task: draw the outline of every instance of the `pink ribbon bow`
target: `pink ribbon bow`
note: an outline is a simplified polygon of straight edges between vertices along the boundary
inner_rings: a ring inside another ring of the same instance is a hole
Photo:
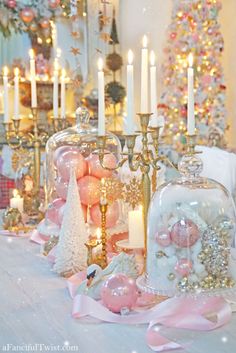
[[[179,328],[192,330],[205,331],[213,330],[228,323],[232,313],[230,305],[221,297],[201,297],[197,298],[189,297],[177,297],[166,300],[144,312],[135,312],[128,315],[123,315],[115,314],[110,311],[99,302],[85,295],[78,295],[74,297],[72,314],[74,318],[82,318],[88,316],[107,322],[114,323],[135,325],[149,323],[146,336],[148,346],[154,351],[159,352],[166,350],[181,348],[181,346],[177,343],[170,341],[161,335],[157,325],[162,325],[171,328]]]

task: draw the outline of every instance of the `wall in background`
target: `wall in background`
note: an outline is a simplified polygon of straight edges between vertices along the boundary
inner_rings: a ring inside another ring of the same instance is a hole
[[[166,38],[166,30],[171,18],[172,0],[144,0],[140,1],[134,0],[120,0],[120,26],[121,48],[125,61],[128,49],[133,48],[135,56],[135,66],[136,107],[136,111],[139,111],[140,93],[140,49],[142,36],[146,33],[150,40],[149,47],[156,51],[158,62],[158,77],[160,77],[160,68],[163,58],[163,49]],[[230,146],[236,146],[236,20],[236,0],[222,0],[223,8],[220,14],[221,29],[225,42],[225,50],[223,56],[223,60],[224,70],[227,88],[227,99],[226,103],[228,114],[228,123],[231,127],[227,133]],[[158,99],[160,95],[162,84],[158,79]],[[125,84],[125,66],[123,72],[123,81]]]

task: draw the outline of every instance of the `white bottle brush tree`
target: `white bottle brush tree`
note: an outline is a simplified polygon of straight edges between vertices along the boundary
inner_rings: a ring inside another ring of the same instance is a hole
[[[77,272],[86,268],[87,262],[87,250],[85,244],[87,240],[88,236],[83,214],[80,198],[78,187],[73,169],[71,172],[66,204],[61,228],[59,236],[59,240],[57,248],[56,255],[55,263],[53,269],[58,273],[63,276],[67,277]]]

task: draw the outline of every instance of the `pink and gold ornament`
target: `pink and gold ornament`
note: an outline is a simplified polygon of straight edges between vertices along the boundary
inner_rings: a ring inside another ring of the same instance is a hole
[[[123,309],[127,309],[131,310],[135,305],[137,301],[138,297],[138,290],[134,280],[129,278],[123,274],[113,274],[106,280],[102,287],[101,292],[101,298],[104,305],[111,311],[115,313],[120,313]]]
[[[68,150],[61,153],[57,161],[57,166],[59,175],[66,181],[69,181],[70,177],[70,173],[71,169],[74,169],[76,177],[76,179],[78,179],[84,176],[87,170],[87,164],[84,158],[78,150]]]
[[[101,165],[99,160],[99,156],[97,155],[92,155],[88,158],[88,162],[89,174],[101,179],[102,178],[108,178],[112,176],[112,171],[104,169]],[[116,165],[116,160],[115,156],[111,153],[108,153],[104,155],[104,166],[108,168],[114,168]]]
[[[26,23],[29,23],[34,19],[35,15],[34,11],[29,7],[25,7],[22,11],[21,9],[20,15],[21,19]]]
[[[50,25],[50,20],[47,18],[42,18],[40,22],[40,26],[44,29],[48,28]]]
[[[92,206],[97,203],[99,202],[100,196],[100,181],[99,179],[92,176],[87,175],[80,179],[79,178],[78,184],[81,201],[84,205],[88,206],[88,205]]]
[[[53,157],[54,164],[57,168],[57,162],[59,158],[63,152],[71,151],[75,151],[79,152],[79,149],[77,147],[73,146],[60,146],[62,147],[58,147],[55,151]]]
[[[107,228],[110,228],[115,226],[119,218],[119,206],[117,201],[108,206],[106,217],[106,224]],[[101,215],[100,208],[99,204],[95,204],[97,205],[92,206],[90,210],[90,214],[92,222],[98,227],[102,226],[101,225]]]
[[[159,230],[155,235],[155,241],[161,246],[166,247],[170,245],[171,243],[171,238],[170,233],[168,229],[161,229],[163,230]]]
[[[174,224],[171,230],[171,240],[178,246],[182,248],[190,247],[194,245],[199,238],[199,230],[196,224],[190,220],[188,219],[181,219],[181,220]]]
[[[187,258],[183,258],[179,260],[178,261],[175,267],[175,270],[180,276],[185,277],[189,275],[191,271],[193,266],[192,262],[188,259]]]

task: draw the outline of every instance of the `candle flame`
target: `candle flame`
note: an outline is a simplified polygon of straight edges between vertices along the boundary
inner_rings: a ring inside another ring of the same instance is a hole
[[[97,240],[101,240],[101,229],[99,228],[97,228],[96,233]]]
[[[143,46],[143,48],[146,48],[148,43],[148,39],[146,35],[144,35],[143,38],[142,42]]]
[[[30,59],[34,59],[35,54],[34,56],[34,50],[32,49],[29,50],[29,55]]]
[[[54,71],[58,71],[59,69],[59,64],[57,58],[54,60]]]
[[[155,54],[153,50],[152,50],[150,54],[150,62],[151,66],[154,66],[155,64]]]
[[[59,48],[57,48],[56,54],[57,58],[60,58],[61,56],[62,50]]]
[[[4,66],[3,69],[3,75],[6,76],[7,76],[9,71],[7,66]]]
[[[100,57],[98,60],[97,64],[98,66],[98,70],[101,71],[103,70],[103,59]]]
[[[15,67],[14,72],[15,77],[18,77],[19,75],[19,68],[17,67]]]
[[[66,76],[66,70],[63,68],[61,71],[61,78],[65,78]]]
[[[131,65],[132,65],[133,61],[133,56],[134,58],[132,50],[129,50],[128,53],[128,64]]]
[[[102,186],[105,186],[105,179],[103,178],[102,177],[101,182]]]
[[[189,68],[190,67],[194,66],[193,65],[193,55],[191,52],[188,57]]]
[[[18,191],[17,189],[13,189],[13,197],[15,198],[19,196]]]

